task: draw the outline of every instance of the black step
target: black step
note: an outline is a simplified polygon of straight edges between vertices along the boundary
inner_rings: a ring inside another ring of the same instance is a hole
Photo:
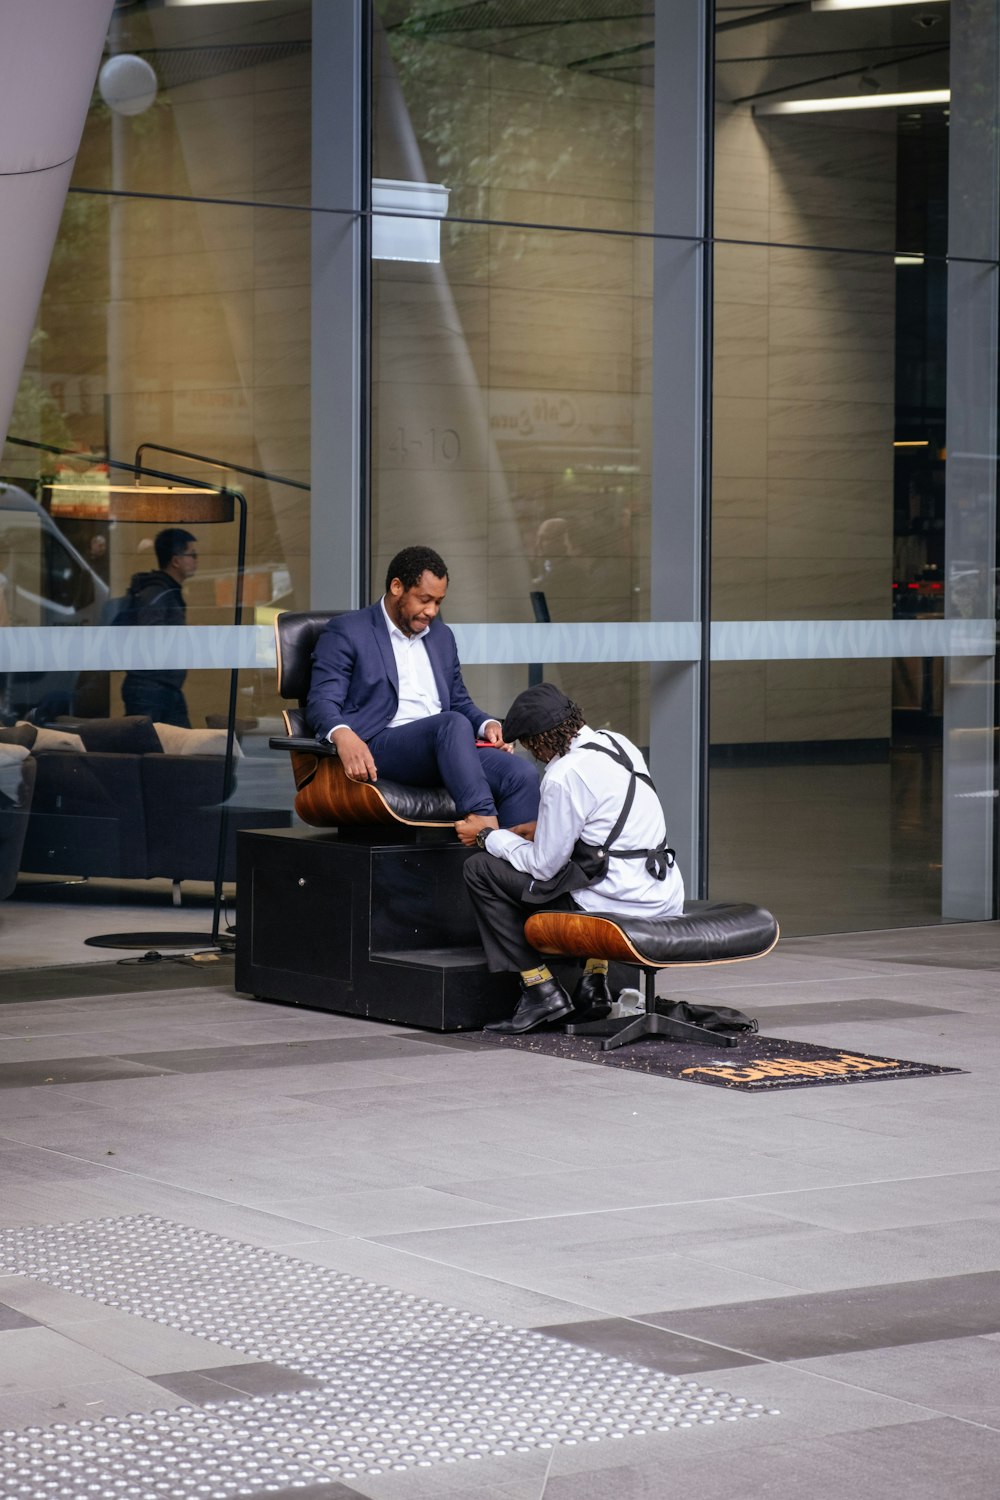
[[[383,963],[424,969],[486,971],[486,962],[482,949],[477,946],[460,947],[433,947],[386,951],[371,950],[369,957],[372,963]]]

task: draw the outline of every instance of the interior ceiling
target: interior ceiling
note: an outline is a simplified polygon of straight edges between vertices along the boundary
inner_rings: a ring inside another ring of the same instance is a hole
[[[718,0],[716,11],[716,92],[721,102],[744,103],[771,97],[883,91],[890,92],[947,88],[949,72],[949,5],[942,0],[912,5],[813,13],[808,0],[764,5]],[[380,20],[387,31],[441,45],[470,49],[651,88],[654,65],[654,0],[377,0]],[[268,40],[243,41],[240,24],[232,24],[192,45],[134,47],[153,64],[164,90],[272,61],[310,49],[300,26],[297,37],[272,31]],[[294,4],[267,6],[271,24],[303,15],[301,0]],[[158,9],[163,0],[117,0],[120,11]],[[191,13],[208,19],[219,9],[208,5]],[[166,11],[167,16],[184,17],[184,10]]]
[[[166,90],[249,68],[271,63],[310,52],[311,44],[308,39],[258,43],[242,43],[181,47],[141,48],[136,50],[155,69],[160,89]]]
[[[717,94],[725,102],[747,102],[772,95],[834,92],[919,90],[948,87],[949,7],[937,0],[921,5],[836,12],[812,12],[807,0],[769,6],[719,3],[716,10]],[[379,10],[389,31],[640,85],[653,85],[653,0],[474,0],[452,4],[429,2],[418,11],[408,0],[388,0]]]
[[[301,56],[310,54],[311,0],[270,0],[266,3],[232,5],[204,3],[188,6],[165,4],[163,0],[115,0],[115,17],[109,40],[112,53],[133,52],[144,58],[154,67],[161,92]]]

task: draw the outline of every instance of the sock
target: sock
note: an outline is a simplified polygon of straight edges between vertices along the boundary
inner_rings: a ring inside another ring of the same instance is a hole
[[[533,968],[521,971],[521,979],[525,987],[529,987],[553,978],[548,966],[543,964]]]
[[[589,958],[586,962],[584,974],[602,974],[606,975],[608,972],[608,960],[602,959]]]

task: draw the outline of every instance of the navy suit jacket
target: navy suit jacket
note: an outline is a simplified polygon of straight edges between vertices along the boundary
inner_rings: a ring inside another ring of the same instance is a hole
[[[366,742],[386,728],[397,712],[399,687],[395,659],[381,604],[379,600],[372,606],[333,617],[317,639],[305,714],[317,739],[325,739],[333,726],[348,725]],[[476,706],[467,691],[462,677],[454,635],[438,616],[422,635],[444,711],[456,711],[466,716],[476,733],[484,721],[492,717]]]

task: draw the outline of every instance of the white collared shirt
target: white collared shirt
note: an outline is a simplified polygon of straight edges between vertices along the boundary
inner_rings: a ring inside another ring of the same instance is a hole
[[[502,857],[518,869],[538,880],[548,879],[566,864],[578,838],[595,847],[602,847],[620,815],[629,784],[629,774],[609,756],[583,748],[589,743],[607,745],[608,741],[585,725],[574,739],[567,754],[548,763],[542,779],[540,806],[533,843],[506,829],[490,832],[485,845],[491,854]],[[683,879],[675,863],[661,882],[647,872],[643,859],[610,859],[607,876],[596,884],[573,893],[573,901],[585,911],[613,910],[624,916],[646,916],[654,919],[682,914],[684,896]],[[634,800],[625,826],[615,842],[622,849],[653,849],[665,840],[664,818],[657,795],[644,781],[637,781]],[[625,750],[637,771],[647,773],[647,766],[637,747],[621,734],[611,736]]]
[[[396,714],[387,727],[394,728],[441,712],[441,701],[425,642],[426,630],[408,637],[393,621],[386,610],[383,596],[381,608],[388,630],[396,665],[399,687],[398,705]]]

